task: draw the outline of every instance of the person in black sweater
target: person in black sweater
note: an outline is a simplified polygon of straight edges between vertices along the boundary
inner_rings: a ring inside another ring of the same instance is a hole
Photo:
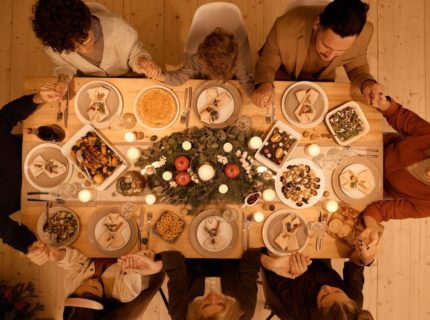
[[[35,94],[23,96],[6,104],[0,111],[0,150],[4,153],[0,160],[0,239],[6,244],[23,253],[27,253],[29,246],[37,240],[34,234],[25,226],[19,224],[8,216],[20,210],[21,185],[22,177],[22,165],[21,161],[22,151],[22,138],[11,133],[14,125],[30,116],[37,109],[38,105],[47,102],[52,102],[59,101],[60,97],[56,90],[55,86],[51,84],[46,84]]]

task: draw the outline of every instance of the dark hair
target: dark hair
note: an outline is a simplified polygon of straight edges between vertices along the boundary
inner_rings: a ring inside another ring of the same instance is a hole
[[[366,310],[360,310],[356,304],[352,301],[349,303],[343,303],[335,302],[325,309],[321,310],[322,315],[321,319],[324,320],[374,320],[374,319],[370,312]]]
[[[87,5],[80,0],[40,0],[33,6],[33,11],[32,26],[37,38],[39,38],[45,46],[51,47],[56,52],[61,53],[65,51],[70,52],[75,50],[75,41],[80,43],[87,39],[91,24],[91,13]]]
[[[234,74],[238,57],[238,45],[233,34],[229,33],[222,28],[216,27],[213,32],[209,34],[199,46],[197,51],[200,61],[202,64],[202,68],[207,76],[211,79],[221,80],[226,81],[231,79]]]
[[[320,23],[323,28],[329,28],[342,37],[352,36],[360,34],[366,22],[366,18],[369,5],[359,0],[335,0],[328,4],[320,15]]]
[[[65,306],[63,313],[63,320],[92,320],[99,319],[99,316],[102,312],[102,310],[96,310],[87,308],[77,307]],[[89,293],[86,293],[82,295],[71,294],[68,298],[83,298],[95,301],[103,304],[103,299]]]

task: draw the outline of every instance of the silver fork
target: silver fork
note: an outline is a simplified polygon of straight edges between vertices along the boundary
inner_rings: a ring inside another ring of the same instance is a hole
[[[148,212],[147,215],[148,230],[148,234],[147,237],[148,235],[147,241],[146,248],[149,249],[149,244],[151,229],[151,224],[153,215],[152,212]]]
[[[59,122],[62,120],[63,116],[62,108],[61,103],[62,102],[58,102],[58,109],[56,117],[56,121]]]
[[[354,150],[354,148],[350,146],[344,146],[344,150],[353,154],[356,156],[361,157],[374,158],[378,158],[378,154],[369,154],[359,153],[358,151]],[[366,151],[373,152],[370,150],[378,150],[376,149],[370,149],[368,150],[364,149],[360,149],[361,151],[368,152]],[[372,151],[375,152],[379,152],[377,151]]]
[[[180,119],[180,123],[184,123],[186,122],[187,114],[188,108],[187,110],[188,104],[188,93],[189,89],[188,86],[185,90],[184,108],[182,113],[181,114]]]

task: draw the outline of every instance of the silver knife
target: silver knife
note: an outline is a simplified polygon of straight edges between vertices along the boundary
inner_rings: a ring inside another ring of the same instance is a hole
[[[138,230],[139,230],[138,234],[139,234],[138,246],[139,252],[141,249],[143,240],[142,237],[142,229],[144,225],[145,220],[144,217],[144,208],[142,204],[140,206],[139,222],[138,225]]]
[[[186,129],[188,129],[189,125],[190,114],[192,98],[192,88],[190,85],[188,92],[187,108],[186,123]]]
[[[69,85],[66,95],[66,105],[63,116],[64,122],[65,127],[67,128],[68,122],[69,104],[69,97],[70,99],[69,94],[70,87]]]
[[[147,217],[147,235],[146,250],[150,249],[149,248],[150,239],[151,227],[152,218],[153,216],[152,212],[148,212]]]
[[[242,252],[245,252],[247,236],[246,235],[246,219],[245,214],[242,210]]]

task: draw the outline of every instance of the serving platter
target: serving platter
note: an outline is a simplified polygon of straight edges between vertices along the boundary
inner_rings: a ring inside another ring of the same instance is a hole
[[[76,94],[74,101],[74,106],[75,112],[79,120],[84,124],[90,124],[97,128],[105,128],[109,126],[109,123],[113,116],[121,114],[123,109],[123,100],[120,91],[111,83],[106,81],[96,80],[95,81],[91,81],[81,86]],[[105,102],[105,106],[107,107],[107,116],[99,122],[91,120],[88,111],[91,101],[89,94],[89,92],[99,87],[109,91],[108,92]]]

